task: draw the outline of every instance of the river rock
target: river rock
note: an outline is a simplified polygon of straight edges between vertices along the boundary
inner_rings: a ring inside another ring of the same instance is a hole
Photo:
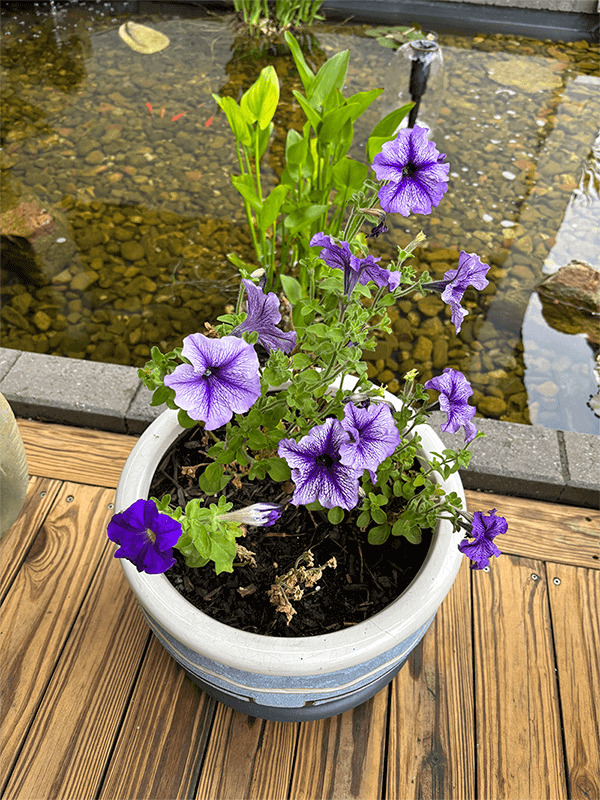
[[[129,240],[122,243],[120,249],[122,257],[129,261],[135,261],[143,259],[145,254],[144,249],[140,243],[136,241]]]
[[[559,268],[557,272],[546,277],[536,288],[540,298],[565,304],[595,314],[600,315],[600,272],[585,262],[573,260],[567,266]]]

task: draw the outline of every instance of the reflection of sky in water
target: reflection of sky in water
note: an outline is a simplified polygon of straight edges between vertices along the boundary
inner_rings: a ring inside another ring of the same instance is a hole
[[[600,423],[587,406],[587,401],[598,389],[593,373],[592,350],[584,334],[571,335],[554,330],[543,320],[541,302],[535,292],[530,298],[522,328],[525,370],[524,381],[529,398],[529,406],[532,423],[552,428],[598,434]]]

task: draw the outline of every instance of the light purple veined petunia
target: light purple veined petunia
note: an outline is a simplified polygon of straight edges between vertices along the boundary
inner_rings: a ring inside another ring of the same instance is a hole
[[[297,443],[294,439],[284,439],[279,442],[278,451],[280,457],[284,458],[291,468],[291,475],[296,487],[291,502],[296,505],[306,505],[318,500],[324,508],[340,507],[347,510],[354,508],[358,502],[359,479],[363,471],[352,466],[342,464],[340,456],[340,447],[349,441],[349,436],[337,419],[329,417],[323,424],[315,427]]]
[[[475,512],[472,529],[471,538],[465,538],[458,545],[459,550],[472,561],[471,568],[479,570],[486,568],[489,564],[489,558],[493,556],[497,557],[501,555],[501,552],[493,540],[498,535],[506,533],[508,526],[505,518],[496,516],[496,509],[492,509],[487,517],[481,512]]]
[[[350,296],[357,283],[364,285],[371,281],[381,288],[386,288],[390,291],[396,290],[400,283],[400,273],[391,271],[378,266],[377,262],[382,260],[371,255],[361,259],[351,253],[349,244],[343,240],[338,244],[331,236],[320,232],[311,237],[310,246],[322,246],[319,256],[329,267],[340,269],[344,272],[343,290],[346,297]]]
[[[135,565],[138,571],[153,574],[164,573],[176,563],[172,549],[176,544],[182,533],[181,523],[167,515],[159,513],[153,501],[140,499],[136,501],[124,511],[113,516],[108,525],[107,532],[109,539],[121,547],[115,552],[115,557],[128,559]]]
[[[213,430],[230,421],[234,413],[244,413],[252,407],[260,395],[259,361],[253,346],[242,339],[232,336],[215,339],[196,333],[185,337],[181,354],[192,363],[179,365],[170,375],[165,376],[164,383],[175,390],[175,403],[193,419],[205,422],[206,429]]]
[[[376,470],[385,459],[393,454],[400,442],[400,436],[390,409],[385,403],[371,403],[364,407],[359,407],[350,402],[345,405],[344,419],[340,422],[349,435],[351,441],[341,445],[340,452],[341,462],[369,472],[372,484],[376,484],[377,480]]]
[[[475,438],[477,431],[475,424],[470,421],[476,412],[476,408],[468,404],[468,399],[473,393],[471,386],[462,373],[446,367],[442,375],[434,377],[424,384],[424,388],[436,390],[440,393],[439,400],[441,410],[448,414],[448,420],[440,426],[443,431],[451,433],[457,432],[461,425],[465,428],[465,445]]]
[[[287,353],[291,352],[295,348],[297,336],[296,332],[283,332],[277,326],[281,319],[279,308],[279,300],[276,294],[271,292],[266,294],[250,280],[243,279],[247,297],[247,318],[230,333],[234,336],[240,336],[242,332],[257,332],[259,342],[270,352],[277,349]]]
[[[480,290],[484,289],[489,283],[486,277],[486,273],[490,269],[489,265],[483,263],[475,253],[468,253],[461,251],[459,256],[458,269],[448,270],[444,275],[443,279],[424,284],[423,288],[441,293],[441,299],[451,307],[451,318],[457,333],[460,331],[463,319],[468,313],[460,304],[465,291],[469,285]]]
[[[281,516],[282,510],[280,505],[271,503],[257,503],[234,511],[223,514],[220,518],[225,519],[247,525],[268,527],[273,525]]]
[[[388,181],[379,191],[378,195],[382,208],[387,212],[399,213],[406,217],[412,212],[424,214],[430,213],[433,207],[439,204],[447,188],[449,165],[442,163],[446,156],[439,153],[434,143],[428,140],[426,129],[416,125],[412,128],[400,130],[395,140],[384,144],[381,151],[374,157],[372,167],[378,179]]]

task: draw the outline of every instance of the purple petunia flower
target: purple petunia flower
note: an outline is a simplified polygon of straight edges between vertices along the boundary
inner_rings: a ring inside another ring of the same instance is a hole
[[[371,228],[371,230],[369,233],[365,234],[365,238],[377,238],[381,235],[386,233],[389,229],[386,223],[384,216],[378,224]]]
[[[115,553],[115,558],[126,558],[134,564],[139,572],[154,574],[164,573],[176,563],[172,549],[176,544],[182,533],[181,523],[167,515],[159,513],[153,501],[140,499],[136,501],[124,511],[113,516],[107,527],[108,538],[121,546]]]
[[[344,419],[340,422],[349,435],[350,443],[340,445],[340,455],[342,463],[362,470],[368,469],[373,485],[377,482],[376,470],[385,459],[393,454],[400,441],[400,436],[390,409],[385,403],[372,403],[364,407],[358,407],[351,402],[346,404],[344,412]]]
[[[203,421],[207,430],[217,429],[232,419],[233,413],[244,413],[252,407],[260,395],[259,361],[253,346],[241,339],[231,336],[215,339],[196,333],[185,337],[181,354],[192,363],[179,365],[172,374],[165,376],[164,384],[174,389],[176,394],[175,401],[193,419]]]
[[[386,287],[389,291],[393,291],[400,285],[400,273],[391,271],[378,266],[377,262],[381,260],[370,255],[362,259],[352,254],[348,242],[342,241],[338,244],[331,236],[321,232],[314,235],[310,242],[310,246],[322,246],[319,256],[329,267],[340,269],[344,272],[344,293],[348,298],[358,283],[365,285],[371,280],[381,288]]]
[[[482,290],[490,283],[485,276],[490,267],[481,261],[475,253],[469,254],[461,250],[459,257],[458,269],[446,271],[443,279],[424,284],[424,288],[441,293],[441,299],[451,307],[451,319],[457,334],[460,330],[463,318],[467,315],[467,311],[461,307],[460,303],[466,289],[470,285],[477,289]]]
[[[508,526],[505,518],[496,516],[496,508],[488,512],[489,517],[484,516],[483,512],[475,512],[473,522],[471,537],[463,539],[458,546],[459,550],[472,561],[471,568],[481,570],[489,565],[489,558],[493,556],[498,557],[502,553],[493,541],[497,535],[506,533]]]
[[[291,468],[291,475],[296,487],[291,501],[296,505],[306,505],[317,500],[326,508],[340,507],[347,510],[354,508],[358,502],[359,479],[363,470],[350,465],[341,464],[340,448],[349,441],[349,436],[337,419],[329,418],[322,424],[314,428],[298,442],[293,439],[282,439],[279,443],[278,450],[279,456],[285,459]]]
[[[221,515],[221,519],[226,519],[248,525],[268,527],[273,525],[281,516],[282,510],[280,505],[271,503],[258,503]]]
[[[476,426],[470,421],[476,412],[476,407],[468,405],[468,399],[473,393],[471,386],[462,373],[450,368],[445,368],[443,374],[431,379],[424,384],[424,388],[434,389],[440,393],[439,400],[441,410],[448,414],[448,420],[440,426],[444,432],[455,433],[463,425],[465,433],[465,445],[473,440],[477,433]]]
[[[427,129],[416,125],[412,128],[400,130],[395,140],[384,144],[381,151],[374,157],[372,166],[378,179],[389,181],[379,190],[378,195],[382,208],[386,211],[408,216],[411,212],[426,214],[430,213],[433,207],[439,204],[447,188],[449,165],[441,163],[446,156],[438,152],[434,143],[428,140]]]
[[[243,279],[243,283],[246,289],[247,301],[247,318],[230,333],[234,336],[240,336],[242,332],[257,332],[259,342],[270,352],[277,349],[287,353],[291,352],[295,348],[297,336],[296,332],[283,332],[276,326],[281,319],[279,308],[279,300],[273,291],[265,295],[261,288],[249,280]]]

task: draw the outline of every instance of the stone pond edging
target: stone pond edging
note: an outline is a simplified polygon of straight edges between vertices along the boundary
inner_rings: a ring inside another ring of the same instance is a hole
[[[164,410],[162,406],[154,408],[150,406],[151,393],[143,386],[134,367],[45,355],[0,347],[0,392],[6,397],[16,416],[121,433],[139,435]],[[600,436],[505,422],[492,419],[477,418],[477,427],[487,435],[474,446],[474,453],[469,469],[460,472],[465,488],[593,508],[599,506]],[[441,432],[440,436],[447,446],[460,444],[459,434],[451,435]],[[446,416],[438,411],[431,419],[436,429]]]

